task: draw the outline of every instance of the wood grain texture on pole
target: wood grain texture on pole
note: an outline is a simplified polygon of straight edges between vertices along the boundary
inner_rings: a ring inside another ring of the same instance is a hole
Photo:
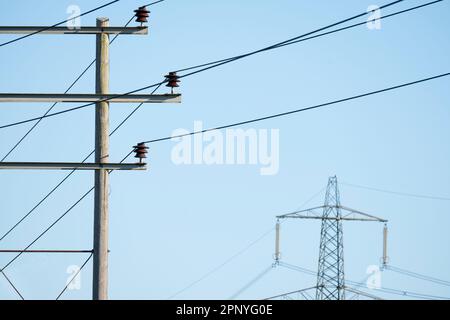
[[[93,300],[108,300],[108,230],[109,226],[108,207],[108,199],[109,177],[108,170],[95,170],[94,218],[94,243],[93,266]],[[109,102],[96,102],[95,123],[95,162],[100,163],[109,163]],[[105,33],[96,35],[96,94],[109,94],[109,36]],[[109,18],[97,18],[97,27],[108,27],[109,23]]]

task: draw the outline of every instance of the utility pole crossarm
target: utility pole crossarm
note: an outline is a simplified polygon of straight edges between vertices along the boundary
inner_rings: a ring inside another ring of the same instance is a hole
[[[129,94],[131,95],[123,94],[72,94],[68,93],[64,94],[46,93],[0,93],[0,103],[11,102],[9,103],[26,102],[49,102],[54,103],[58,102],[73,103],[89,103],[106,101],[112,103],[181,103],[181,94]]]
[[[31,34],[39,32],[39,34],[55,35],[56,34],[89,34],[93,35],[100,34],[116,34],[139,35],[148,35],[148,27],[91,27],[93,26],[87,27],[72,28],[64,27],[38,26],[0,26],[0,34]]]
[[[0,162],[0,170],[5,169],[15,170],[19,169],[21,170],[25,169],[34,170],[99,170],[146,170],[147,168],[145,163],[83,163],[61,162]]]
[[[92,279],[92,300],[108,300],[109,226],[109,198],[110,190],[109,175],[112,170],[147,170],[147,165],[145,161],[148,147],[142,142],[133,146],[133,151],[139,163],[110,163],[110,137],[115,131],[110,132],[110,121],[109,108],[111,103],[181,103],[181,94],[174,93],[174,88],[179,87],[180,77],[174,71],[165,76],[166,80],[158,84],[120,94],[111,94],[109,90],[110,68],[110,61],[109,48],[112,41],[109,35],[145,35],[149,34],[148,27],[144,26],[150,13],[145,6],[140,6],[135,12],[136,22],[140,23],[140,27],[110,27],[108,17],[97,18],[96,26],[80,27],[58,27],[61,23],[54,26],[0,26],[0,34],[26,34],[6,43],[10,43],[37,34],[55,35],[59,34],[86,35],[95,35],[95,92],[90,94],[54,93],[0,93],[0,103],[39,103],[43,102],[60,103],[81,103],[77,107],[62,111],[63,113],[95,104],[95,147],[93,163],[57,162],[0,162],[0,169],[59,170],[94,170],[94,187],[89,191],[94,191],[93,250],[0,250],[1,253],[91,253],[93,274]],[[146,88],[157,87],[153,92],[164,84],[170,88],[170,93],[164,94],[144,94]],[[137,109],[135,108],[121,124],[123,124]],[[79,80],[90,66],[78,77],[75,83]],[[10,283],[18,294],[23,298],[11,282]],[[57,298],[67,289],[67,285]],[[83,196],[75,205],[85,197]],[[67,175],[60,184],[68,177]],[[87,263],[88,259],[81,268]]]

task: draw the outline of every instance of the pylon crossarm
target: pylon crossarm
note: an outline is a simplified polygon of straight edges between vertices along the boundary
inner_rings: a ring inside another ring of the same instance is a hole
[[[303,210],[296,211],[282,215],[276,217],[277,219],[292,218],[320,218],[322,213],[318,213],[313,210],[316,210],[325,208],[325,206],[317,206],[319,207],[315,207]]]
[[[372,215],[353,209],[347,207],[340,205],[342,206],[339,206],[340,209],[348,212],[348,214],[346,215],[342,215],[342,220],[344,220],[347,218],[352,217],[351,220],[366,221],[374,221],[383,222],[385,223],[389,221],[373,215]],[[363,218],[358,218],[358,215],[365,217]]]
[[[346,291],[354,293],[357,295],[365,296],[366,297],[376,300],[385,300],[377,296],[363,292],[364,291],[357,290],[357,289],[345,286],[344,289]]]

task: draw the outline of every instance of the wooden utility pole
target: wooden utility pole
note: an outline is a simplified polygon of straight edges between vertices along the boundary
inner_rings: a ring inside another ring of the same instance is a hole
[[[133,148],[140,163],[109,163],[109,103],[181,103],[181,94],[123,94],[109,94],[109,34],[148,35],[148,28],[142,25],[147,22],[148,12],[144,7],[140,7],[136,12],[136,21],[142,24],[138,27],[109,27],[109,18],[98,18],[95,27],[82,27],[78,29],[70,29],[63,27],[46,27],[0,26],[0,34],[28,34],[38,31],[41,35],[50,34],[96,35],[96,86],[95,94],[43,93],[0,93],[0,103],[47,102],[60,102],[77,103],[82,102],[95,103],[95,163],[54,162],[0,162],[0,169],[21,170],[95,170],[94,218],[93,265],[93,276],[92,299],[97,300],[108,300],[108,210],[109,176],[110,170],[144,170],[148,167],[143,161],[147,149],[142,142]],[[174,72],[165,77],[169,87],[177,87],[178,78]]]
[[[93,276],[93,300],[104,300],[108,299],[108,229],[109,223],[108,200],[109,176],[108,170],[103,169],[95,171],[94,209]],[[109,101],[96,102],[95,121],[95,162],[100,163],[108,163],[109,159]],[[105,33],[96,34],[96,94],[109,94],[109,36]],[[97,18],[97,28],[109,27],[109,20],[106,18]]]

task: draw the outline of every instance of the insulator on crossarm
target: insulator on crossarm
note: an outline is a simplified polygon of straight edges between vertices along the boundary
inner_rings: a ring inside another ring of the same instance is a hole
[[[170,87],[171,88],[171,92],[173,95],[173,91],[175,87],[179,87],[178,83],[180,82],[179,77],[176,72],[169,72],[169,74],[165,75],[166,81],[167,82],[166,87]]]
[[[141,6],[143,7],[140,7],[136,10],[134,10],[136,19],[135,21],[141,23],[141,26],[143,26],[143,22],[144,23],[148,22],[148,19],[150,11],[147,10],[145,6]]]
[[[150,149],[144,144],[146,143],[138,143],[137,145],[133,146],[135,154],[135,158],[137,158],[139,159],[139,163],[143,163],[143,160],[148,157],[145,155],[148,153],[147,149]]]
[[[389,259],[387,255],[387,245],[388,229],[386,224],[385,223],[383,230],[383,251],[382,264],[385,268],[389,261]]]

